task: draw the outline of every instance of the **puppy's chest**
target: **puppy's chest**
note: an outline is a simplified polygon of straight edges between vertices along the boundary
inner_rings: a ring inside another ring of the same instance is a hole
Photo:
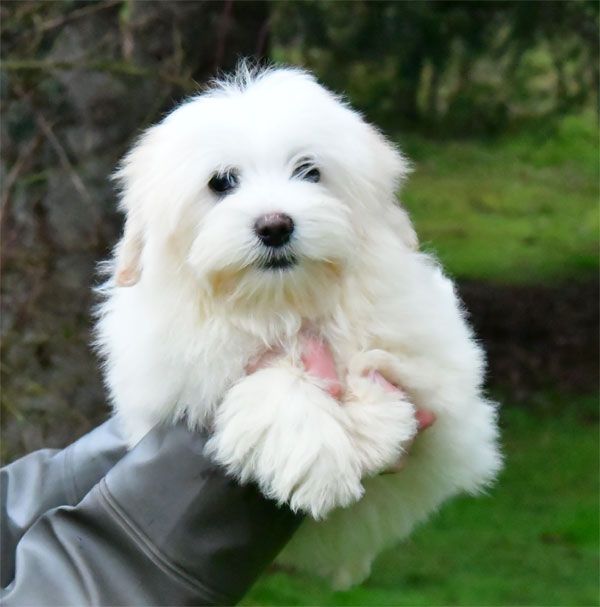
[[[181,346],[180,360],[186,360],[185,371],[181,377],[183,383],[180,394],[184,402],[194,401],[199,394],[213,402],[221,398],[231,386],[258,365],[264,366],[261,357],[272,348],[276,358],[283,357],[294,366],[301,367],[303,345],[306,341],[306,332],[317,335],[329,344],[340,378],[346,374],[350,361],[357,352],[378,346],[373,338],[373,331],[371,310],[359,309],[355,306],[339,306],[336,313],[319,320],[307,321],[301,318],[288,319],[279,326],[272,320],[267,330],[265,322],[256,325],[235,321],[226,316],[211,319],[207,322],[196,326],[196,331],[181,333],[179,342]],[[290,330],[290,326],[295,326],[296,330]]]

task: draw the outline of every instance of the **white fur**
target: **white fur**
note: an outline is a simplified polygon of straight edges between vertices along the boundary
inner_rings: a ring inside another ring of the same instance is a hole
[[[477,492],[492,480],[500,467],[495,407],[482,396],[483,356],[467,325],[452,285],[432,258],[417,251],[415,234],[406,213],[396,204],[395,195],[407,163],[379,132],[304,72],[285,68],[252,74],[242,66],[237,76],[186,102],[144,134],[124,160],[116,176],[122,187],[121,207],[128,217],[123,238],[115,250],[114,279],[107,284],[96,330],[114,408],[133,445],[157,422],[185,417],[191,426],[212,429],[208,452],[242,481],[256,481],[265,494],[310,514],[278,560],[331,578],[339,588],[363,580],[378,552],[398,541],[449,497],[462,491]],[[300,263],[289,270],[264,270],[257,266],[268,254],[251,230],[256,217],[269,212],[288,213],[296,226],[291,246]],[[300,359],[299,330],[308,325],[330,343],[346,391],[340,403],[329,396],[321,382],[304,372]],[[436,412],[438,422],[414,441],[404,469],[396,474],[378,474],[396,462],[416,433],[415,406]],[[240,173],[240,187],[220,200],[206,186],[215,171],[235,167]],[[245,367],[267,348],[280,347],[283,355],[268,367],[247,376]],[[291,177],[296,164],[308,156],[322,172],[319,184]],[[407,393],[389,393],[364,375],[375,368]]]

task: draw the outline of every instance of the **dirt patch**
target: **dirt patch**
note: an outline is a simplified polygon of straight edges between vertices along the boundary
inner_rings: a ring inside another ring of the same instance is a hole
[[[598,389],[599,347],[599,282],[595,280],[583,283],[563,284],[555,286],[512,286],[470,282],[460,283],[459,290],[479,338],[487,351],[489,364],[488,383],[493,388],[500,388],[510,394],[514,401],[526,400],[535,390],[550,389],[579,393],[588,393]]]

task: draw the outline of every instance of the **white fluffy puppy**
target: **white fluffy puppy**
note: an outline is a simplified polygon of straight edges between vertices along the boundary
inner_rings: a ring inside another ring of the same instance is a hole
[[[404,536],[445,499],[461,491],[476,492],[492,480],[500,467],[495,408],[481,394],[484,358],[467,325],[453,286],[432,258],[417,251],[417,240],[407,214],[397,204],[395,193],[407,169],[405,160],[383,136],[308,74],[295,69],[273,69],[252,73],[243,66],[237,74],[184,103],[158,124],[144,132],[115,175],[122,186],[121,206],[126,215],[125,234],[115,250],[114,275],[100,307],[97,334],[113,405],[133,446],[157,422],[185,417],[191,426],[211,429],[210,454],[243,482],[255,481],[266,495],[310,515],[279,560],[331,578],[339,588],[364,579],[377,553]],[[316,379],[305,372],[300,359],[299,331],[307,326],[330,344],[345,391],[339,402]],[[415,406],[437,414],[437,423],[414,443],[405,469],[396,474],[378,474],[396,462],[416,433]],[[248,375],[244,369],[267,348],[279,347],[283,355],[267,367]],[[409,396],[388,391],[365,375],[375,369]]]

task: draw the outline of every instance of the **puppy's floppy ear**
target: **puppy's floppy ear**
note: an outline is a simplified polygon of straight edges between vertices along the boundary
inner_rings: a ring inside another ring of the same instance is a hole
[[[412,223],[408,213],[400,204],[397,200],[391,205],[387,206],[386,211],[386,220],[388,224],[392,226],[405,245],[412,250],[417,250],[419,247],[418,237]]]
[[[143,228],[141,220],[131,213],[126,219],[123,236],[115,248],[115,273],[114,277],[116,285],[122,287],[127,287],[135,285],[141,277],[142,267],[141,259],[144,241]]]
[[[112,178],[119,184],[121,192],[120,209],[126,214],[126,218],[123,235],[114,251],[114,281],[117,286],[126,287],[135,285],[140,279],[142,271],[142,255],[146,236],[145,207],[148,201],[151,188],[150,182],[152,177],[156,173],[153,160],[155,147],[154,140],[157,136],[157,126],[149,128],[141,135],[133,147],[123,159]]]

